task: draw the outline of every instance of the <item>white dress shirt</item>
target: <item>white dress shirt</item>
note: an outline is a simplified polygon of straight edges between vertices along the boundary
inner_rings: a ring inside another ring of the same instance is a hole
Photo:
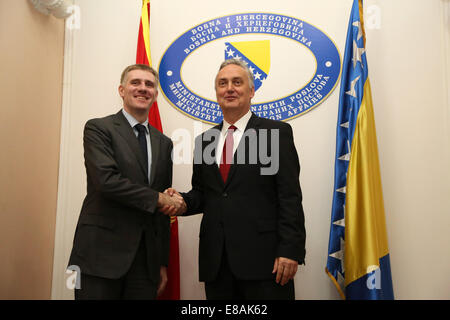
[[[252,114],[250,110],[236,122],[235,121],[234,125],[237,129],[233,133],[233,156],[237,148],[242,137],[249,120]],[[216,162],[218,166],[220,166],[221,158],[225,141],[228,131],[228,130],[231,125],[224,119],[223,124],[216,151]]]
[[[122,111],[125,117],[128,121],[130,125],[133,129],[134,134],[135,133],[136,137],[138,137],[138,131],[135,127],[136,124],[140,124],[144,126],[145,127],[147,147],[148,157],[148,181],[150,181],[150,174],[152,158],[151,145],[149,130],[148,125],[148,119],[142,123],[139,123],[133,116],[128,113],[123,109],[122,110]]]

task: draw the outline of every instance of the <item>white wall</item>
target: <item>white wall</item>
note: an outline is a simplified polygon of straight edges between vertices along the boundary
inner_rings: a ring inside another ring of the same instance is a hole
[[[445,61],[449,54],[444,47],[444,30],[448,35],[450,24],[443,21],[443,3],[439,1],[417,1],[378,1],[382,11],[383,21],[380,30],[368,33],[368,53],[379,146],[393,278],[397,297],[404,299],[448,299],[450,295],[450,277],[447,273],[450,268],[450,236],[448,230],[450,223],[450,139],[449,103],[447,96],[449,72]]]
[[[449,23],[445,22],[443,13],[448,6],[441,1],[402,0],[388,1],[366,0],[365,6],[376,10],[366,15],[367,24],[379,22],[379,29],[374,25],[367,30],[367,51],[376,120],[394,289],[397,299],[450,299],[450,234],[447,230],[450,225],[450,109],[448,101],[448,70],[446,47],[448,41]],[[80,29],[66,32],[65,90],[64,96],[57,229],[55,251],[53,298],[58,299],[72,298],[72,293],[64,288],[66,276],[64,272],[70,250],[75,226],[86,188],[82,152],[82,128],[88,119],[113,113],[119,110],[121,101],[116,91],[121,71],[126,65],[134,63],[141,1],[99,0],[75,0],[81,11]],[[306,266],[301,267],[295,280],[297,299],[338,299],[337,293],[324,271],[326,262],[333,186],[335,139],[339,85],[324,103],[312,111],[291,121],[302,168],[300,179],[304,196],[307,234],[307,251]],[[189,1],[192,10],[181,10],[176,1],[154,1],[152,2],[151,33],[153,66],[158,67],[162,55],[171,42],[195,24],[184,25],[180,21],[193,19],[199,23],[215,17],[240,12],[259,10],[291,15],[303,19],[324,30],[335,42],[342,55],[352,0],[290,1],[279,2],[278,7],[264,9],[263,1],[228,1],[225,8],[222,1]],[[198,233],[200,216],[179,219],[181,274],[181,298],[186,299],[204,299],[203,285],[198,282],[197,267]],[[192,132],[211,127],[187,117],[170,105],[161,94],[158,100],[164,131],[169,137],[180,127]],[[190,189],[191,165],[176,165],[174,169],[174,187],[183,191]],[[195,6],[202,6],[207,13],[200,17]],[[212,88],[212,82],[204,85]]]

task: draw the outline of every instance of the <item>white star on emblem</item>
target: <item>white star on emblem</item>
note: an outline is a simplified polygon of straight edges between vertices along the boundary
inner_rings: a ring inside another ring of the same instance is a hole
[[[358,32],[357,39],[358,41],[362,36],[362,32],[361,23],[358,21],[354,21],[352,25],[358,28]]]
[[[353,57],[352,59],[353,63],[353,67],[355,68],[358,61],[362,63],[361,64],[362,68],[364,68],[361,57],[365,50],[364,48],[359,48],[356,43],[356,41],[353,41]]]
[[[256,72],[255,76],[254,74],[255,79],[259,80],[260,79],[262,74],[261,74],[258,72]]]
[[[347,120],[347,122],[340,125],[340,126],[348,129],[349,127],[349,123]]]
[[[230,49],[231,50],[227,51],[228,58],[229,57],[233,57],[233,56],[235,52],[236,51],[234,51]]]
[[[360,78],[360,76],[357,77],[357,78],[352,81],[351,82],[351,86],[350,90],[345,93],[348,94],[354,97],[355,99],[356,97],[356,95],[355,86],[357,82]]]
[[[267,78],[263,78],[259,80],[261,82],[260,86],[262,86],[264,82],[266,79]]]
[[[252,67],[252,66],[249,66],[249,69],[253,74],[255,69]]]

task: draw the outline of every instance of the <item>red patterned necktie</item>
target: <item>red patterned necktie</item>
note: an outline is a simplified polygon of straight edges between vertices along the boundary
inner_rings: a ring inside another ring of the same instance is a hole
[[[233,159],[233,146],[234,144],[233,133],[237,128],[233,125],[232,125],[227,129],[227,134],[223,148],[220,165],[219,169],[224,182],[226,182],[231,164]]]

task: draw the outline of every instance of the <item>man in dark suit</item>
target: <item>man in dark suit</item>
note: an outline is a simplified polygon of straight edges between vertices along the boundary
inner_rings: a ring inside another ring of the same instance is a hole
[[[295,299],[293,279],[300,263],[304,263],[305,251],[305,232],[301,190],[299,182],[300,166],[290,124],[258,117],[250,111],[251,100],[254,95],[253,73],[239,60],[231,59],[222,64],[215,80],[216,97],[223,113],[224,121],[219,125],[207,131],[196,139],[191,192],[182,194],[188,209],[165,206],[160,210],[167,214],[172,215],[204,213],[200,228],[199,261],[199,279],[204,282],[207,299]],[[171,188],[166,191],[180,200],[180,194]]]
[[[148,124],[148,111],[158,95],[158,76],[155,70],[145,65],[131,65],[123,71],[119,88],[119,93],[123,100],[123,109],[117,113],[103,118],[91,119],[86,123],[84,133],[84,152],[87,177],[87,192],[76,228],[69,266],[77,266],[81,272],[81,289],[75,290],[75,299],[155,299],[158,293],[162,291],[167,281],[166,267],[168,263],[170,230],[169,225],[169,218],[158,211],[161,206],[170,204],[174,207],[179,207],[181,203],[161,192],[172,185],[172,165],[171,154],[173,145],[170,139]]]

